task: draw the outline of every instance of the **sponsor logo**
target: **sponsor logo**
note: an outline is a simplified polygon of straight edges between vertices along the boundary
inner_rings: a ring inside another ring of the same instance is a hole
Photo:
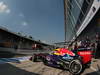
[[[46,57],[47,60],[50,61],[50,57]]]
[[[80,52],[80,55],[90,55],[92,53],[90,52]]]

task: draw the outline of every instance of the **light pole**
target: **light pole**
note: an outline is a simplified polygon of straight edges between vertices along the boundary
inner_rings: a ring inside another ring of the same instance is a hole
[[[64,39],[65,37],[65,42],[67,42],[66,37],[66,33],[67,31],[66,26],[67,28],[66,23],[66,6],[65,2],[67,1],[63,0],[64,4],[64,25],[65,35]]]

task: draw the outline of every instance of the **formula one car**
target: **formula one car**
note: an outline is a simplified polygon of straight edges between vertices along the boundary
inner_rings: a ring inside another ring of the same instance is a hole
[[[76,75],[82,73],[85,69],[86,68],[90,67],[92,56],[92,52],[90,48],[80,48],[76,50],[73,52],[77,55],[73,56],[65,55],[64,56],[60,56],[52,54],[52,53],[46,56],[45,60],[44,61],[43,60],[44,64],[48,64],[48,65],[52,66],[56,67],[54,66],[58,67],[62,67],[66,70],[69,70],[71,74],[75,74]]]
[[[35,62],[38,61],[43,61],[44,63],[44,64],[55,67],[59,67],[65,69],[65,70],[69,70],[70,73],[76,75],[81,73],[86,69],[84,68],[89,68],[91,64],[92,55],[92,51],[91,48],[80,48],[72,52],[75,53],[75,56],[73,56],[67,55],[69,54],[62,56],[52,54],[54,53],[47,54],[49,53],[44,53],[34,54],[31,59],[31,60]]]

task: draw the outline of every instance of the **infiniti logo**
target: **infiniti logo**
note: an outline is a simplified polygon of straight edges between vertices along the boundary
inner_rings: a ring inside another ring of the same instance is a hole
[[[80,52],[81,55],[90,55],[92,53],[90,52]]]

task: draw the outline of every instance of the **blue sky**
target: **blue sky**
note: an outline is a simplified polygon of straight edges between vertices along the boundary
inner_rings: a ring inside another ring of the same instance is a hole
[[[63,0],[0,0],[0,26],[6,27],[8,29],[13,32],[20,32],[24,35],[31,35],[34,39],[39,40],[39,39],[45,42],[49,43],[60,42],[64,40],[64,13],[63,4]]]

